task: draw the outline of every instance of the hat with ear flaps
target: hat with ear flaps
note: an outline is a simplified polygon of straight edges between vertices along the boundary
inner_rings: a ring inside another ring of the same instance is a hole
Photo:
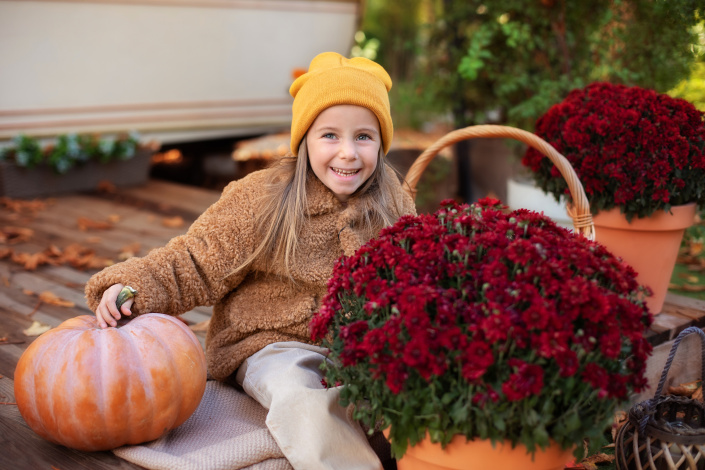
[[[335,52],[324,52],[313,58],[307,72],[296,79],[288,90],[294,99],[292,110],[291,141],[291,150],[296,156],[302,139],[319,113],[331,106],[344,104],[361,106],[370,109],[376,116],[380,125],[384,154],[388,152],[393,136],[393,128],[388,93],[392,86],[391,78],[382,66],[368,59],[360,57],[348,59]]]

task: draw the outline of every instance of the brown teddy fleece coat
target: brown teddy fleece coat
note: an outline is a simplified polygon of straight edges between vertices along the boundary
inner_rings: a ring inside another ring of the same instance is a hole
[[[307,183],[307,212],[309,216],[303,228],[298,247],[298,255],[291,268],[296,285],[288,281],[282,266],[267,267],[262,263],[256,263],[234,275],[229,274],[253,253],[258,241],[254,225],[258,204],[269,170],[262,170],[229,184],[218,201],[210,207],[195,221],[186,234],[174,238],[163,247],[152,250],[143,258],[134,257],[98,272],[88,281],[85,291],[88,305],[94,312],[105,290],[113,284],[120,283],[131,286],[139,291],[131,309],[134,315],[151,312],[179,315],[197,306],[215,306],[206,339],[206,353],[211,376],[223,381],[234,372],[245,359],[269,344],[281,341],[296,341],[310,343],[308,324],[326,292],[326,284],[335,263],[342,254],[351,255],[370,238],[361,231],[363,216],[361,201],[366,196],[352,197],[345,206],[314,176]],[[415,214],[414,202],[402,187],[393,171],[386,167],[391,196],[403,214]]]

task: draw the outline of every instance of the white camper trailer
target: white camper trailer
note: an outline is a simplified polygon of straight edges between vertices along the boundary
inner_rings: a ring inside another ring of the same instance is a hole
[[[296,71],[307,67],[311,58],[325,50],[349,54],[361,12],[360,0],[0,0],[0,144],[19,134],[48,138],[64,133],[113,133],[134,130],[144,137],[166,144],[271,132],[289,126],[291,101],[287,90]]]

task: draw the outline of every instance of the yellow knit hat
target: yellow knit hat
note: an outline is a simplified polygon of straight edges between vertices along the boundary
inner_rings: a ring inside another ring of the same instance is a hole
[[[304,136],[319,113],[331,106],[343,104],[357,105],[370,109],[378,119],[382,136],[382,144],[385,155],[388,151],[393,137],[393,128],[388,93],[392,86],[391,78],[382,66],[368,59],[360,57],[348,59],[335,52],[324,52],[313,58],[307,72],[296,79],[288,90],[294,99],[292,108],[291,149],[294,155],[298,155],[298,148]]]

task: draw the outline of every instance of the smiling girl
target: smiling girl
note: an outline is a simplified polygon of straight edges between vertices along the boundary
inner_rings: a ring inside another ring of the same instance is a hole
[[[226,186],[220,199],[197,219],[187,232],[141,258],[131,258],[95,274],[86,285],[86,300],[103,328],[115,326],[120,317],[158,311],[176,316],[203,304],[215,306],[205,342],[210,375],[218,380],[237,384],[268,410],[266,425],[294,469],[381,469],[381,464],[359,425],[339,403],[339,388],[324,389],[319,365],[326,360],[327,350],[311,342],[308,325],[313,313],[319,309],[334,265],[341,254],[351,255],[382,228],[394,223],[401,215],[415,214],[414,204],[385,160],[394,133],[387,94],[393,83],[380,65],[363,58],[348,59],[329,51],[314,57],[307,73],[296,79],[289,90],[293,98],[290,154],[270,168],[251,174]],[[117,295],[125,285],[137,289],[137,295],[116,309]]]

